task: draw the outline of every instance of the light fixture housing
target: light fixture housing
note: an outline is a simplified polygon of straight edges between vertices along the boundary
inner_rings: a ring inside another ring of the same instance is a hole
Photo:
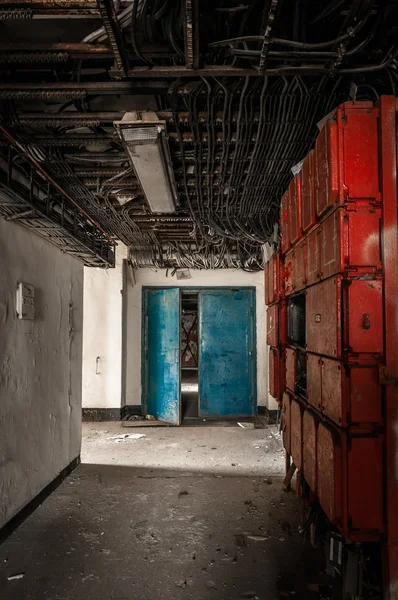
[[[151,111],[135,111],[126,113],[121,121],[114,122],[114,126],[127,152],[132,165],[143,190],[152,213],[172,213],[176,211],[177,194],[168,141],[165,121],[159,120],[155,112]]]

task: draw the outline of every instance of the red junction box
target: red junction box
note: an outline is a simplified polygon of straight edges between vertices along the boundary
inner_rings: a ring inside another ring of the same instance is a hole
[[[270,300],[269,279],[270,261],[268,261],[264,266],[264,295],[265,305],[269,305],[271,303]]]
[[[321,363],[321,407],[323,413],[341,427],[345,427],[349,425],[359,425],[382,424],[383,420],[382,409],[382,391],[378,375],[378,368],[355,365],[345,365],[339,361],[322,358]]]
[[[373,357],[382,355],[383,349],[383,308],[382,281],[377,279],[367,279],[344,281],[340,275],[321,282],[307,289],[306,304],[306,342],[308,351],[336,358],[341,358],[348,355],[367,354]]]
[[[379,538],[383,531],[383,442],[381,437],[373,436],[351,436],[343,430],[333,430],[324,423],[320,423],[317,434],[317,477],[319,501],[329,520],[338,527],[344,536],[358,542],[375,541]]]
[[[296,390],[297,370],[297,351],[292,348],[286,348],[286,388],[294,394]]]
[[[285,383],[285,372],[284,361],[282,353],[279,349],[275,348],[270,348],[269,355],[269,391],[272,397],[279,402],[281,402],[282,395],[284,391]]]
[[[289,394],[285,392],[283,395],[282,408],[282,412],[283,418],[282,425],[283,445],[287,453],[290,454],[291,452],[291,398]]]
[[[318,420],[313,413],[306,409],[303,415],[303,473],[307,483],[310,487],[313,493],[317,494],[317,438]]]
[[[373,107],[371,102],[344,103],[336,110],[333,116],[327,120],[316,141],[315,154],[315,185],[316,207],[317,214],[321,217],[338,205],[351,200],[360,199],[379,200],[380,196],[378,156],[378,109]],[[365,147],[367,152],[362,152]]]
[[[284,255],[289,249],[291,244],[290,243],[289,228],[290,230],[289,221],[289,190],[283,196],[281,202],[280,220],[281,236],[281,251]]]
[[[301,172],[300,171],[301,191],[301,214],[302,218],[301,223],[303,232],[307,233],[317,224],[317,218],[315,204],[315,181],[314,176],[315,164],[314,151],[311,151],[304,160]]]
[[[300,404],[294,399],[292,399],[291,404],[291,454],[294,464],[300,472],[302,469],[302,456],[303,452],[302,448],[303,444],[302,415],[302,410]]]
[[[289,210],[289,239],[292,246],[296,244],[303,235],[301,221],[301,182],[299,176],[295,176],[291,182],[288,189],[289,197],[289,202],[288,206]]]
[[[307,251],[307,247],[306,240],[302,240],[293,250],[286,254],[285,261],[285,292],[286,296],[304,289],[306,285],[306,273]]]
[[[380,252],[381,244],[380,236],[381,226],[381,210],[373,207],[368,203],[357,203],[348,210],[341,208],[332,213],[320,226],[320,274],[323,279],[348,270],[354,271],[354,274],[365,273],[375,274],[381,270],[381,256]]]
[[[321,254],[321,230],[319,227],[307,235],[306,240],[306,282],[307,286],[312,285],[320,280],[321,272],[320,256]]]
[[[279,251],[271,256],[268,265],[268,279],[266,282],[268,293],[267,295],[268,299],[268,305],[278,301],[282,295],[281,282],[281,256]]]

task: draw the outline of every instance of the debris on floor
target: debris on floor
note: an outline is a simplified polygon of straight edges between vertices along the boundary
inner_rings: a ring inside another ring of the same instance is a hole
[[[121,434],[116,436],[112,436],[107,439],[113,440],[116,442],[123,442],[130,439],[141,439],[147,436],[144,434],[139,433],[136,433],[132,434]]]
[[[244,429],[253,429],[255,428],[255,424],[250,422],[238,422],[237,425]]]
[[[7,577],[8,581],[12,581],[21,579],[27,574],[25,573],[21,573],[17,574]]]

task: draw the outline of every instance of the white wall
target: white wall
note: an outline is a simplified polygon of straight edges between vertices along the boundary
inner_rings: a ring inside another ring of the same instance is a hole
[[[126,382],[125,400],[127,405],[141,405],[141,341],[142,309],[142,286],[173,286],[177,287],[190,286],[206,286],[210,287],[225,286],[251,286],[256,288],[257,334],[257,394],[259,406],[266,406],[272,410],[277,408],[277,404],[268,392],[268,348],[266,342],[266,308],[264,298],[264,272],[248,273],[243,271],[230,269],[216,270],[191,270],[192,279],[179,281],[174,277],[166,276],[166,270],[138,269],[134,271],[135,284],[128,287],[127,309],[128,313],[127,333]]]
[[[123,261],[127,256],[127,248],[120,242],[116,249],[116,268],[107,270],[90,268],[84,268],[84,313],[83,336],[83,370],[82,399],[84,408],[120,408],[122,393],[122,319]]]
[[[0,488],[0,527],[7,522],[80,454],[81,434],[81,388],[83,265],[75,259],[62,253],[49,243],[19,226],[0,219]],[[33,285],[36,290],[36,317],[34,321],[17,319],[15,305],[16,287],[18,280]]]

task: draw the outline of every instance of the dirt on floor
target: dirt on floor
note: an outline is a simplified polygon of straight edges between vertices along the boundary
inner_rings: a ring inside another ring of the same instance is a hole
[[[125,429],[118,424],[92,424],[86,425],[82,457],[85,462],[60,487],[0,548],[0,599],[5,600],[219,600],[250,598],[273,600],[294,590],[297,598],[306,598],[306,582],[319,557],[316,552],[305,546],[298,531],[299,504],[294,494],[282,491],[283,455],[276,429],[244,430],[239,428]],[[118,441],[115,436],[139,433],[146,437]],[[9,580],[14,574],[22,577]]]

